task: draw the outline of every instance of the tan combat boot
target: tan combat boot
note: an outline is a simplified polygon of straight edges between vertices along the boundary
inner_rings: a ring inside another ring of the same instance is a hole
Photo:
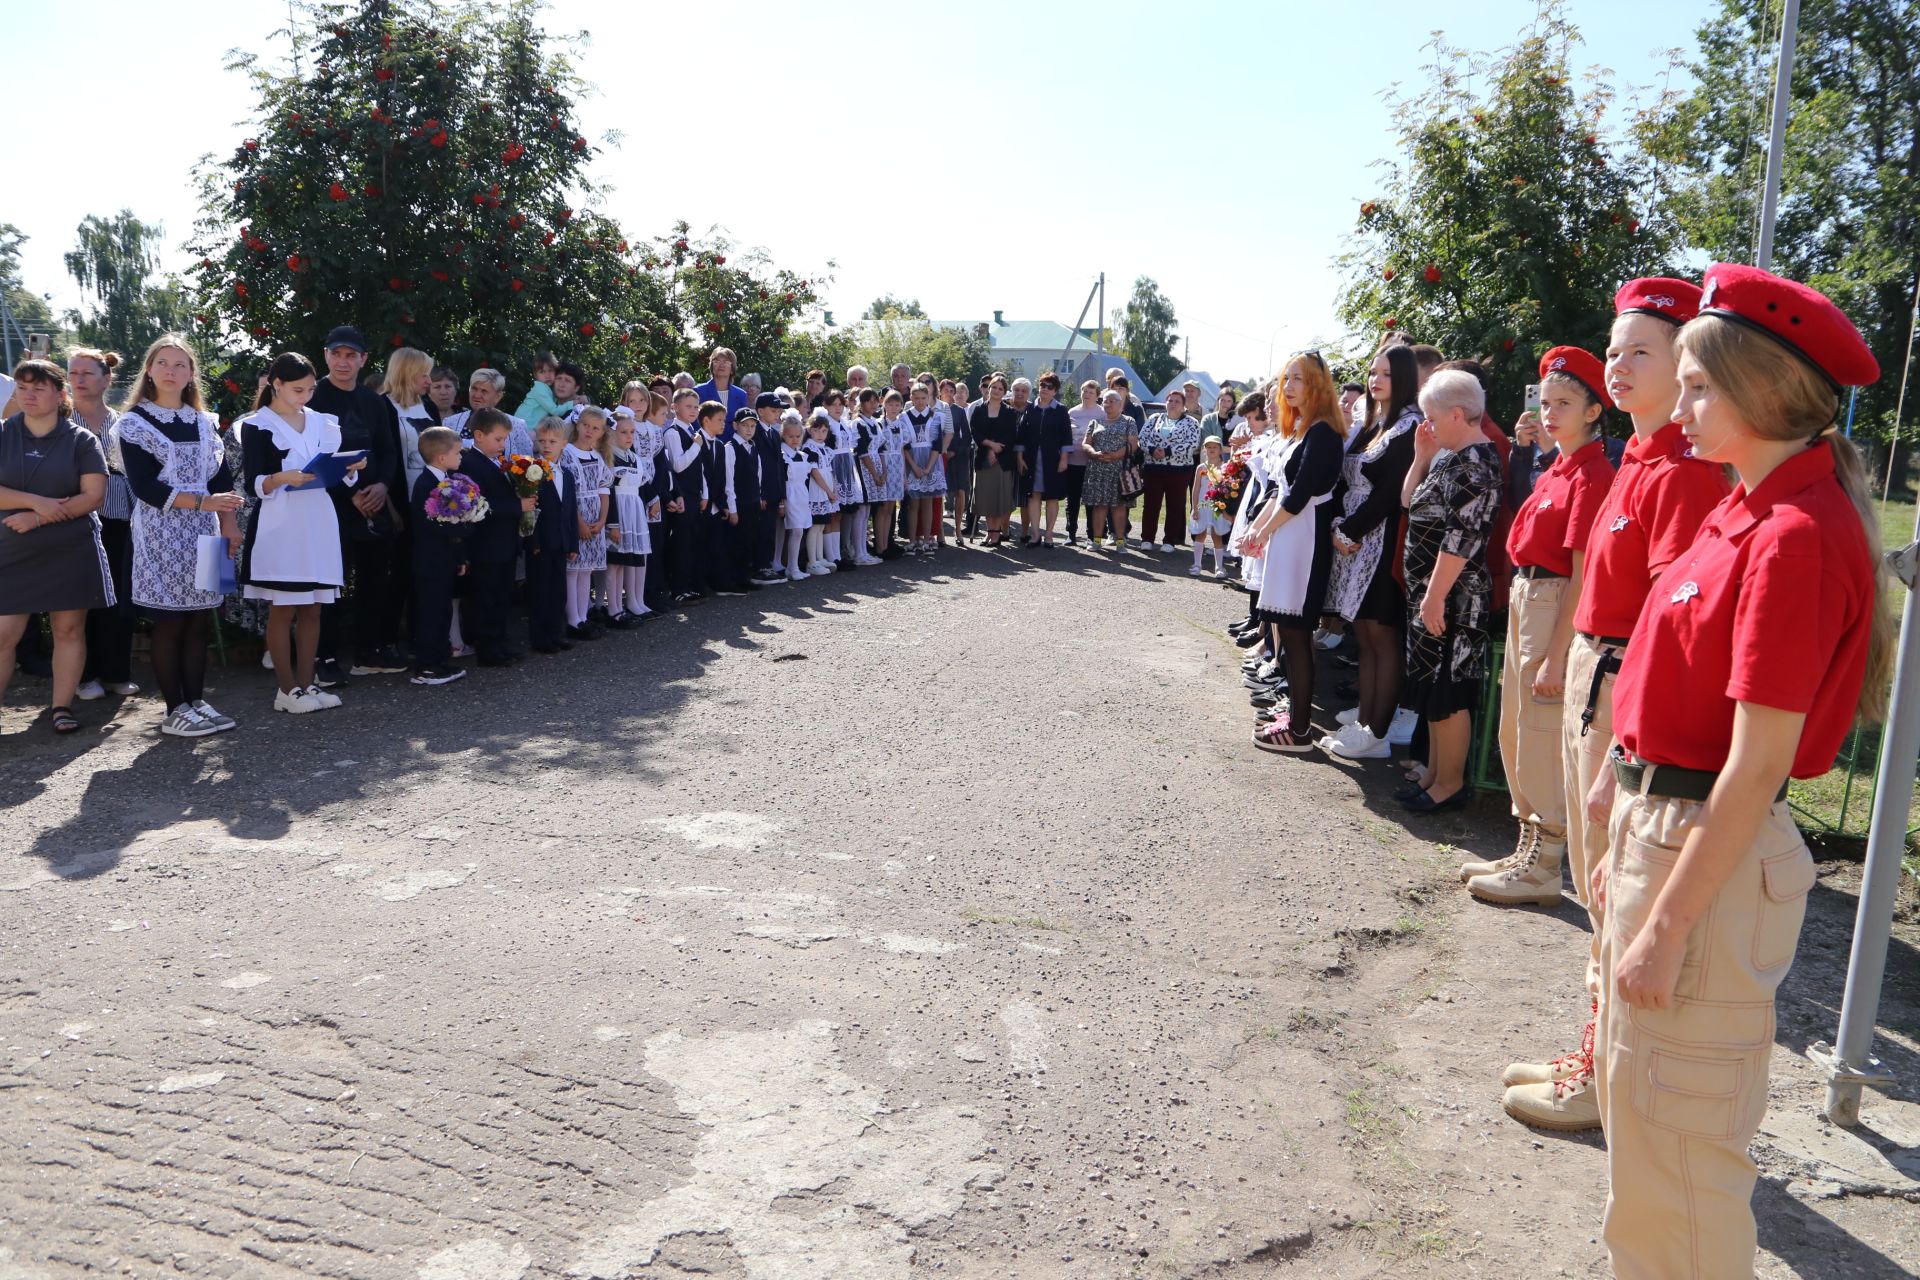
[[[1502,1076],[1502,1085],[1551,1084],[1566,1080],[1588,1068],[1592,1059],[1595,1031],[1595,1016],[1591,1015],[1583,1030],[1579,1048],[1544,1063],[1518,1062],[1509,1064]]]
[[[1538,824],[1522,821],[1516,847],[1512,853],[1495,861],[1476,860],[1463,863],[1460,868],[1460,879],[1464,883],[1478,876],[1495,874],[1509,869],[1524,861],[1541,836]]]
[[[1584,1065],[1577,1073],[1562,1081],[1514,1085],[1506,1090],[1503,1101],[1504,1110],[1513,1118],[1531,1127],[1562,1132],[1578,1132],[1601,1127],[1596,1091],[1591,1068]]]
[[[1528,857],[1504,870],[1470,879],[1466,884],[1470,893],[1481,900],[1501,905],[1558,905],[1562,896],[1562,863],[1565,851],[1565,837],[1553,838],[1543,833],[1535,843]]]

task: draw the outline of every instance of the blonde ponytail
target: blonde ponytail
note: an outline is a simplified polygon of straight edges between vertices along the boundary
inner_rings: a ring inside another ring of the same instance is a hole
[[[1836,477],[1861,519],[1874,567],[1874,596],[1870,606],[1870,633],[1867,660],[1858,709],[1859,719],[1873,724],[1885,719],[1897,645],[1897,625],[1887,603],[1891,595],[1891,576],[1885,560],[1879,524],[1871,496],[1871,490],[1862,459],[1853,442],[1831,428],[1825,433],[1833,452]]]

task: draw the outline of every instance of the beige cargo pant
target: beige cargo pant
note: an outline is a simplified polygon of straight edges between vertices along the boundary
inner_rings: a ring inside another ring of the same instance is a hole
[[[1569,583],[1565,578],[1516,578],[1511,584],[1500,703],[1499,745],[1514,816],[1521,822],[1537,824],[1546,838],[1558,842],[1566,833],[1568,799],[1562,762],[1563,698],[1542,702],[1532,694],[1532,680],[1546,659],[1562,596]],[[1570,701],[1573,688],[1570,680],[1566,687]]]
[[[1608,1149],[1609,1187],[1603,1232],[1618,1280],[1752,1280],[1757,1234],[1750,1201],[1757,1171],[1747,1151],[1765,1110],[1777,988],[1794,958],[1815,867],[1784,803],[1772,805],[1753,847],[1691,932],[1671,1009],[1629,1008],[1615,996],[1615,969],[1649,915],[1701,810],[1698,802],[1635,795],[1621,791],[1611,813],[1595,1056],[1597,1096]]]

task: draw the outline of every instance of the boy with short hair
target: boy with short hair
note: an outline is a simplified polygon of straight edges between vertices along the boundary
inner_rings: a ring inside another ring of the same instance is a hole
[[[760,443],[760,422],[755,410],[742,408],[734,414],[734,437],[728,441],[728,479],[740,520],[729,529],[728,553],[734,579],[753,588],[784,582],[784,575],[775,578],[765,564],[770,524],[768,493],[779,492],[766,486],[765,453]]]
[[[466,671],[451,662],[450,634],[453,618],[455,582],[466,573],[465,527],[452,527],[427,517],[427,500],[441,482],[459,469],[463,446],[457,433],[445,427],[431,427],[420,433],[417,447],[425,469],[416,477],[410,499],[412,518],[411,560],[413,591],[412,626],[413,669],[410,683],[426,686],[444,685],[465,677]]]
[[[482,666],[507,666],[522,656],[507,644],[507,620],[519,542],[520,515],[534,509],[535,498],[520,498],[500,467],[511,425],[508,416],[496,409],[476,410],[470,422],[475,447],[461,453],[458,470],[474,479],[490,508],[488,516],[470,529],[466,541],[469,591],[464,612],[464,635],[473,645]]]
[[[526,538],[526,591],[530,648],[536,653],[553,654],[573,648],[566,636],[566,566],[578,560],[579,534],[576,499],[568,472],[560,464],[568,437],[568,427],[558,415],[550,415],[536,428],[535,443],[540,457],[549,463],[553,477],[541,484],[537,499],[537,514],[534,532]]]
[[[733,454],[724,436],[729,426],[725,406],[717,401],[703,401],[698,408],[698,425],[703,436],[701,464],[707,500],[702,528],[700,576],[706,589],[717,595],[742,595],[745,590],[745,580],[735,576],[731,553],[732,533],[741,519],[730,473]]]
[[[672,403],[675,419],[666,431],[662,454],[667,460],[667,496],[662,506],[669,544],[668,566],[672,589],[671,604],[687,605],[705,597],[700,587],[700,558],[703,548],[703,517],[707,504],[704,467],[705,435],[698,427],[699,397],[690,387],[676,392]]]

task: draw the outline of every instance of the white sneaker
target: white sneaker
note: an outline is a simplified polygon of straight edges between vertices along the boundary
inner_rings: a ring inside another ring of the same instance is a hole
[[[822,575],[832,573],[837,571],[837,565],[831,560],[821,559],[812,570],[813,573]]]
[[[1264,680],[1270,680],[1279,674],[1277,661],[1265,661],[1257,670],[1257,678]]]
[[[188,704],[182,704],[166,716],[161,725],[161,732],[168,735],[192,738],[209,736],[219,731],[217,727],[203,718]]]
[[[1386,741],[1393,746],[1406,746],[1411,743],[1418,720],[1418,714],[1407,708],[1397,708],[1386,736]]]
[[[230,717],[218,711],[203,699],[192,702],[192,707],[202,718],[213,724],[218,731],[225,731],[237,728],[237,722]]]
[[[272,656],[270,651],[263,651],[261,661],[261,666],[268,671],[272,671],[274,667]]]
[[[1171,553],[1176,549],[1173,544],[1165,542],[1158,543],[1158,550],[1163,553]]]
[[[307,690],[297,688],[290,691],[276,691],[273,710],[295,714],[305,714],[320,711],[322,707],[318,699],[311,696]]]
[[[342,700],[339,696],[321,688],[316,684],[309,687],[303,692],[318,703],[320,709],[333,709],[342,705]]]
[[[871,567],[883,564],[884,562],[878,558],[863,553],[855,562],[859,567]]]
[[[1335,721],[1342,726],[1347,726],[1357,724],[1359,720],[1360,710],[1357,706],[1339,712]]]
[[[824,562],[816,562],[807,567],[807,576],[824,576],[834,571],[834,567]]]
[[[1322,629],[1316,631],[1314,635],[1314,644],[1323,651],[1330,651],[1339,647],[1342,641],[1342,636],[1338,633],[1329,632]]]
[[[1331,754],[1351,760],[1386,759],[1392,756],[1392,745],[1385,739],[1377,738],[1364,725],[1352,724],[1325,740],[1325,749]]]
[[[789,572],[786,576],[787,581],[791,583],[803,582],[808,580],[808,574],[800,572]]]
[[[88,680],[83,682],[76,688],[74,697],[83,701],[92,701],[106,697],[106,690],[98,680]]]

